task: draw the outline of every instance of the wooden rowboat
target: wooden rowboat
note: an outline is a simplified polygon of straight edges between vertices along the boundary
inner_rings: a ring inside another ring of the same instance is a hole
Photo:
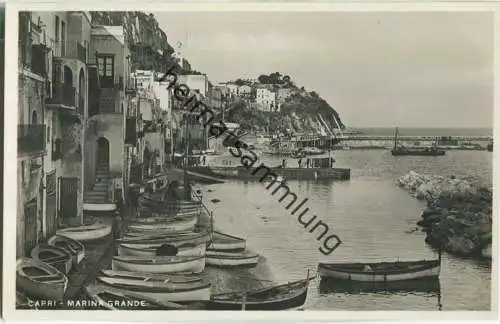
[[[44,262],[54,267],[61,272],[65,274],[69,273],[71,269],[72,265],[72,255],[64,249],[54,246],[46,244],[38,244],[31,252],[31,258],[34,260]]]
[[[140,230],[157,229],[172,231],[183,231],[194,230],[198,220],[196,216],[192,218],[183,220],[174,221],[140,222],[135,221],[129,225],[130,229]]]
[[[139,272],[121,271],[106,269],[101,271],[102,276],[117,278],[126,279],[148,281],[159,281],[163,282],[184,283],[192,282],[201,281],[202,279],[201,275],[192,273],[177,273],[171,274],[149,273]]]
[[[200,273],[204,270],[205,264],[205,256],[199,256],[192,257],[188,256],[168,256],[146,257],[136,257],[114,256],[112,259],[112,270],[122,270],[136,272],[163,273],[189,272]]]
[[[295,308],[302,306],[306,301],[308,285],[311,278],[285,284],[244,292],[234,292],[212,295],[209,305],[209,309],[214,310],[242,310],[244,304],[246,310],[283,310]]]
[[[101,239],[107,236],[111,233],[111,225],[109,224],[96,223],[96,224],[89,225],[76,227],[72,227],[58,230],[57,235],[65,236],[78,241],[91,241]]]
[[[43,262],[24,257],[17,260],[16,265],[16,285],[19,290],[30,296],[43,298],[61,302],[67,287],[68,281],[67,277],[61,272],[54,267]]]
[[[164,244],[174,244],[179,245],[183,243],[189,243],[197,245],[200,244],[205,244],[209,241],[210,237],[207,233],[203,232],[204,233],[194,233],[191,235],[169,236],[142,236],[127,238],[123,238],[116,240],[117,243],[122,244],[134,244],[138,248],[154,248]]]
[[[167,281],[163,281],[131,279],[127,279],[112,277],[97,277],[98,281],[121,290],[125,293],[136,293],[140,295],[154,300],[160,302],[175,302],[198,301],[207,301],[210,299],[211,291],[211,283],[204,280],[182,283],[175,283]]]
[[[83,244],[75,240],[65,236],[59,235],[54,235],[48,240],[47,244],[54,246],[64,249],[72,255],[72,259],[73,267],[75,267],[84,259],[85,255],[85,248]]]
[[[148,248],[144,248],[138,247],[134,244],[119,244],[118,249],[118,256],[156,256],[161,255],[161,250],[162,244],[159,244],[156,246]],[[205,255],[206,249],[206,243],[197,244],[187,243],[182,243],[178,244],[172,243],[174,244],[168,244],[174,246],[178,250],[176,255],[181,256],[201,256]]]
[[[390,282],[412,280],[426,278],[438,277],[440,272],[440,260],[432,260],[428,261],[424,260],[422,261],[414,261],[404,262],[400,261],[394,262],[364,263],[319,263],[318,268],[318,273],[321,277],[330,278],[341,280],[347,280],[355,282]]]
[[[206,264],[208,265],[222,267],[255,267],[258,263],[259,255],[251,252],[246,251],[240,252],[224,252],[207,250],[206,255]]]
[[[197,219],[197,215],[193,214],[190,214],[186,216],[182,216],[162,217],[159,216],[155,217],[146,217],[134,219],[131,223],[134,224],[147,224],[168,223],[172,223],[189,220],[196,219]]]
[[[212,239],[208,249],[213,250],[221,251],[232,250],[244,250],[246,247],[246,240],[242,238],[223,233],[218,231],[214,231],[212,235]]]
[[[199,309],[203,309],[203,307],[197,308],[190,307],[189,305],[182,305],[170,302],[160,302],[132,292],[127,293],[122,290],[107,285],[99,284],[92,284],[85,287],[86,293],[92,300],[92,306],[98,308],[110,310],[178,310]]]

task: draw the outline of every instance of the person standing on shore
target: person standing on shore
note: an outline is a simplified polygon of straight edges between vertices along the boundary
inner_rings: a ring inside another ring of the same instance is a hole
[[[306,160],[306,168],[309,168],[310,164],[310,160],[308,157]]]
[[[303,167],[302,166],[302,159],[299,158],[298,163],[299,168]]]

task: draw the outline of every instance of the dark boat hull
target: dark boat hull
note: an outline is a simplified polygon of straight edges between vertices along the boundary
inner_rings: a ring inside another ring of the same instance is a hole
[[[286,300],[282,300],[271,302],[254,302],[247,302],[245,305],[245,310],[267,311],[286,310],[296,308],[301,306],[305,303],[307,295],[307,288],[301,294],[294,297]],[[228,303],[212,300],[207,304],[207,309],[212,310],[242,310],[242,303]]]
[[[319,292],[323,294],[334,293],[348,293],[353,294],[358,293],[389,292],[411,292],[432,293],[440,292],[440,285],[439,278],[417,279],[413,280],[390,282],[361,282],[341,280],[325,277],[321,277],[319,288]]]
[[[393,156],[444,156],[446,152],[445,150],[431,150],[427,151],[423,150],[396,150],[392,149],[391,152]]]
[[[288,180],[313,180],[318,179],[341,180],[350,180],[350,169],[340,168],[270,168],[270,172],[280,176],[284,177]],[[267,170],[263,168],[259,170],[255,168],[247,169],[243,167],[193,167],[192,170],[201,174],[205,174],[224,179],[250,180],[261,181],[262,177],[266,176]]]

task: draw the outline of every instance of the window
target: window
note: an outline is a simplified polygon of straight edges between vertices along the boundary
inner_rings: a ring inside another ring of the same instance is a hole
[[[60,23],[59,22],[59,18],[57,15],[55,18],[55,39],[56,43],[58,43],[60,38],[59,27]]]

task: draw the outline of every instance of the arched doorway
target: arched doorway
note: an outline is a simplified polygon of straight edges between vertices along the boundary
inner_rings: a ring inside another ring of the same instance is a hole
[[[31,120],[31,124],[38,124],[38,121],[37,112],[35,111],[32,112]]]
[[[73,79],[72,72],[70,68],[66,66],[64,66],[64,83],[66,87],[72,87],[73,85]]]
[[[85,87],[86,89],[84,69],[80,69],[79,76],[79,83],[78,88],[79,86],[78,110],[81,114],[84,114],[85,108],[85,100],[86,94]]]
[[[99,166],[103,166],[103,165],[109,168],[109,142],[106,138],[102,137],[99,137],[97,141],[97,165]]]

